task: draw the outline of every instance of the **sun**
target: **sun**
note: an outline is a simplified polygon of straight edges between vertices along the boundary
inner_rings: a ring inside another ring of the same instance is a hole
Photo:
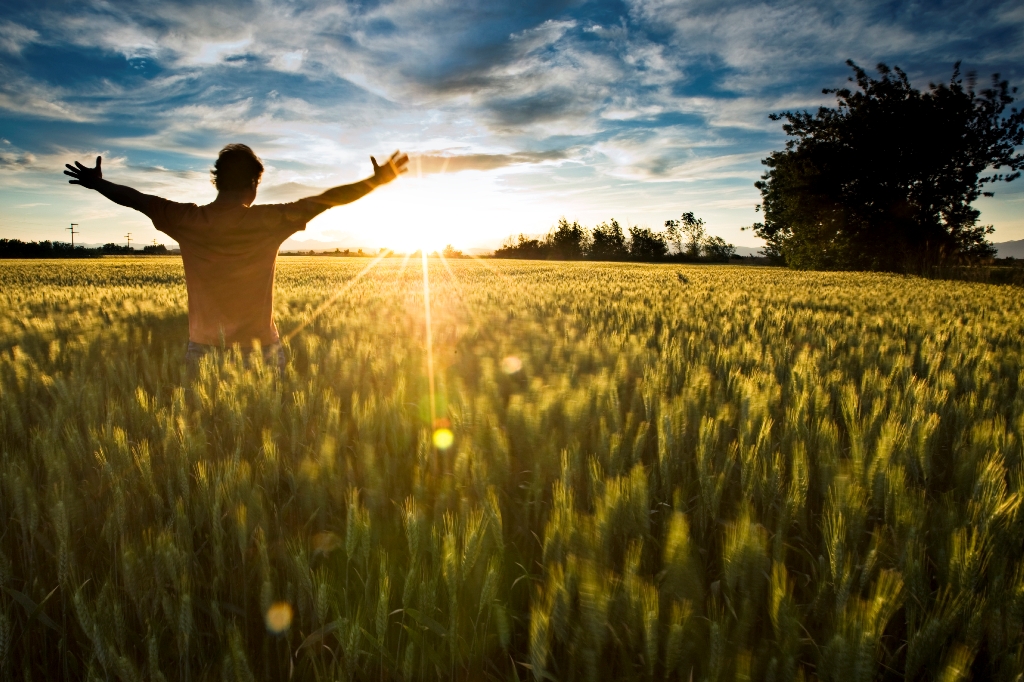
[[[414,168],[407,175],[352,204],[323,214],[310,223],[307,234],[343,234],[358,245],[375,249],[385,247],[397,253],[411,253],[422,250],[441,253],[448,244],[459,250],[497,244],[510,234],[521,232],[532,233],[544,228],[553,212],[531,204],[530,200],[509,191],[494,174],[477,171],[416,176]]]
[[[471,179],[461,174],[452,176],[439,175],[404,179],[401,189],[402,203],[409,206],[409,210],[402,220],[396,222],[389,235],[389,247],[399,252],[410,252],[422,250],[428,253],[440,252],[449,244],[456,248],[463,248],[479,236],[474,228],[486,223],[488,212],[486,202],[479,201],[478,193],[473,191]]]
[[[399,238],[389,248],[398,253],[410,253],[422,251],[430,255],[443,252],[446,247],[450,245],[454,248],[460,248],[459,240],[457,235],[452,236],[451,232],[441,228],[436,230],[425,230],[422,234],[406,235]]]

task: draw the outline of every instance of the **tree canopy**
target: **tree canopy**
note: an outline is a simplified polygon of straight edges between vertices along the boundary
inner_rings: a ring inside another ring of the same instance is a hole
[[[994,255],[993,248],[986,238],[993,228],[977,224],[981,213],[970,205],[981,195],[991,196],[991,183],[1016,180],[1024,163],[1024,155],[1015,151],[1024,141],[1024,112],[1008,109],[1017,90],[993,74],[990,87],[976,91],[973,73],[963,80],[958,62],[948,84],[930,84],[927,93],[914,89],[902,69],[879,64],[877,80],[850,60],[857,88],[823,89],[838,98],[837,108],[822,107],[813,115],[807,111],[772,114],[772,120],[786,120],[782,128],[790,137],[784,151],[776,151],[761,162],[769,168],[756,185],[762,196],[763,223],[753,225],[754,232],[767,242],[767,253],[784,259],[792,267],[807,269],[862,269],[913,271],[929,265]]]

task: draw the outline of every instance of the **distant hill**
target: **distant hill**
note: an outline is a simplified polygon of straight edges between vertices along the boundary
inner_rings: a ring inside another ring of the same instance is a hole
[[[1024,259],[1024,239],[1011,241],[993,244],[997,250],[998,257],[1002,258],[1011,257],[1018,259]]]

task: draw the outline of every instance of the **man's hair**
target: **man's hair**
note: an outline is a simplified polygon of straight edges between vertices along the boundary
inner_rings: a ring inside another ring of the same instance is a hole
[[[249,146],[242,144],[229,144],[222,149],[211,173],[213,184],[220,190],[230,190],[249,189],[255,187],[259,184],[264,168],[262,163]]]

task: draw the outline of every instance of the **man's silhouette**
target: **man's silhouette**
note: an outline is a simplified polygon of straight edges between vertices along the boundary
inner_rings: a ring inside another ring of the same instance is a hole
[[[215,349],[237,344],[247,349],[259,342],[265,361],[281,366],[284,358],[273,316],[273,288],[277,253],[282,242],[292,234],[305,228],[308,221],[329,208],[353,202],[407,170],[408,157],[396,151],[383,166],[372,157],[373,176],[352,184],[335,187],[319,195],[284,204],[253,205],[264,168],[260,160],[247,145],[232,144],[222,148],[211,175],[219,193],[212,203],[202,206],[174,202],[102,179],[101,157],[97,157],[95,168],[67,164],[64,173],[72,178],[69,182],[94,190],[118,204],[138,210],[150,218],[156,228],[180,244],[188,294],[189,342],[186,359],[193,368],[202,356]]]

